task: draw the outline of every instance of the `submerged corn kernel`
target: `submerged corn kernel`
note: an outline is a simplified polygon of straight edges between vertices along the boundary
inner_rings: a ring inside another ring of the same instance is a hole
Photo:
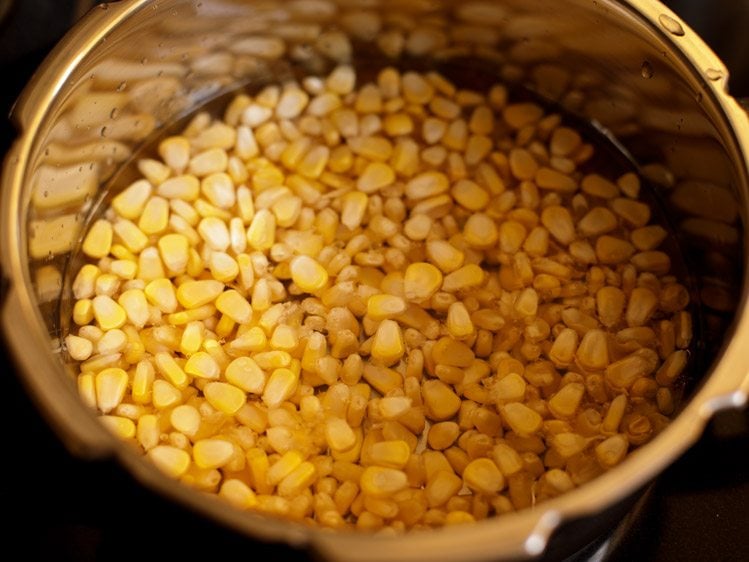
[[[354,67],[341,64],[326,79],[314,77],[236,97],[220,122],[201,112],[180,135],[164,139],[157,150],[161,160],[140,160],[143,177],[112,198],[111,208],[83,237],[83,254],[90,260],[73,279],[75,329],[64,340],[69,357],[81,362],[78,389],[84,402],[100,410],[103,422],[122,439],[133,439],[163,471],[198,489],[217,494],[234,505],[329,526],[397,530],[467,522],[515,510],[563,492],[622,461],[630,447],[645,443],[676,408],[673,387],[685,369],[692,333],[688,290],[669,276],[670,258],[658,249],[668,232],[651,222],[650,207],[637,200],[641,184],[635,173],[612,179],[578,170],[595,152],[579,133],[535,103],[512,103],[502,84],[485,93],[460,88],[438,74],[383,70],[375,82],[357,86]],[[449,38],[432,24],[419,23],[405,35],[390,27],[376,44],[389,56],[437,51]],[[351,48],[342,32],[326,32],[312,42],[325,57],[348,61]],[[282,55],[282,39],[256,38],[237,45],[237,52],[272,58]],[[343,28],[369,41],[382,23],[371,14],[344,15]],[[278,32],[301,37],[310,30],[289,27]]]

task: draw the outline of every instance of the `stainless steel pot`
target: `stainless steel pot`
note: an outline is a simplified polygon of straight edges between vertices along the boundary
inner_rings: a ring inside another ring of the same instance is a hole
[[[639,490],[698,439],[707,421],[718,410],[745,405],[749,388],[749,356],[744,348],[749,332],[744,275],[746,233],[743,226],[749,207],[749,121],[734,99],[727,94],[727,70],[698,37],[656,0],[460,0],[299,0],[279,3],[266,0],[124,0],[95,8],[62,41],[35,76],[13,112],[20,133],[6,160],[3,179],[0,237],[3,278],[2,324],[23,381],[45,416],[71,450],[86,458],[115,458],[144,485],[249,536],[311,548],[332,560],[484,560],[541,556],[554,532],[572,520],[594,521]],[[105,430],[82,405],[60,349],[70,303],[69,260],[101,188],[138,147],[161,127],[226,91],[248,84],[274,81],[295,73],[318,73],[349,59],[362,69],[394,64],[421,67],[458,67],[526,87],[612,133],[638,164],[669,213],[690,266],[696,298],[703,311],[693,375],[682,409],[672,424],[618,467],[582,487],[534,508],[470,525],[394,537],[352,533],[329,533],[249,513],[240,513],[168,479]]]

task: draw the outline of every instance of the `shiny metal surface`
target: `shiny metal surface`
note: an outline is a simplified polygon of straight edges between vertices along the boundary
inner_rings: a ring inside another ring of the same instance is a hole
[[[714,411],[745,404],[749,390],[749,357],[741,347],[749,332],[744,281],[746,234],[742,226],[749,210],[749,121],[725,90],[728,77],[724,66],[689,28],[658,2],[647,0],[504,0],[500,2],[404,0],[298,0],[284,3],[259,0],[124,0],[95,8],[60,44],[31,82],[14,113],[21,135],[7,157],[3,175],[1,248],[2,270],[10,282],[1,318],[30,391],[66,443],[81,454],[93,457],[115,455],[145,484],[251,536],[309,545],[333,560],[481,560],[535,556],[543,552],[549,538],[563,521],[596,513],[638,490],[696,440]],[[103,185],[160,128],[228,90],[313,73],[324,73],[341,61],[372,70],[392,63],[406,67],[462,68],[527,88],[613,133],[651,181],[680,233],[680,245],[692,262],[697,297],[703,302],[705,366],[676,420],[664,432],[617,467],[589,484],[535,508],[472,525],[395,537],[329,533],[230,509],[171,481],[106,432],[80,402],[59,350],[68,296],[68,262]]]

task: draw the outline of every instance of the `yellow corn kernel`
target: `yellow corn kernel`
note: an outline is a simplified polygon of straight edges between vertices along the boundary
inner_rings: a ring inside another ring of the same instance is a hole
[[[490,458],[480,458],[472,461],[466,466],[463,472],[463,479],[466,485],[473,490],[488,495],[495,494],[501,490],[505,484],[504,476],[495,463]]]
[[[310,462],[306,461],[301,463],[290,473],[281,480],[278,485],[277,490],[280,496],[289,498],[297,496],[310,486],[315,480],[317,476],[317,472],[314,464]]]
[[[595,448],[595,454],[598,461],[604,468],[610,468],[621,462],[625,455],[629,446],[629,442],[626,436],[621,434],[616,434],[599,443]]]
[[[539,414],[524,404],[519,402],[511,402],[500,407],[500,413],[505,421],[512,429],[516,433],[521,436],[526,436],[531,435],[541,429],[543,420]]]
[[[548,405],[549,409],[554,416],[561,419],[567,419],[571,418],[576,414],[585,392],[585,388],[583,384],[579,383],[569,383],[564,386],[548,400]]]
[[[123,399],[129,382],[127,374],[124,370],[116,367],[111,367],[103,370],[98,373],[95,378],[96,403],[100,411],[106,414],[118,406]]]
[[[262,394],[266,384],[266,376],[264,372],[251,357],[239,357],[231,362],[226,368],[224,375],[228,382],[248,393],[252,393],[258,395]]]
[[[93,343],[87,339],[70,334],[65,339],[65,347],[71,358],[77,361],[83,361],[89,358],[93,352]]]
[[[193,459],[198,467],[206,469],[211,469],[220,468],[227,464],[234,454],[235,450],[234,446],[231,442],[224,439],[203,439],[196,442],[193,447]]]
[[[434,197],[442,194],[448,191],[449,187],[449,180],[446,175],[440,172],[429,171],[418,175],[413,178],[406,184],[405,193],[408,198],[414,200],[420,200]]]
[[[276,368],[271,374],[265,386],[262,396],[263,401],[269,408],[277,407],[289,398],[295,391],[298,383],[299,375],[293,371],[287,368]]]
[[[411,448],[404,440],[393,440],[391,441],[383,441],[372,444],[369,449],[368,456],[369,460],[375,465],[389,468],[402,469],[406,466],[411,455]]]
[[[146,180],[138,180],[126,188],[112,199],[111,205],[117,214],[126,219],[133,220],[139,217],[151,195],[153,189],[151,183]]]
[[[207,353],[203,351],[198,351],[189,357],[184,366],[184,372],[197,378],[213,379],[217,379],[221,373],[220,365]]]
[[[102,415],[99,419],[106,426],[108,430],[112,432],[121,439],[131,439],[135,437],[136,433],[136,427],[134,422],[130,419],[121,416],[107,415]]]
[[[191,462],[189,454],[185,451],[176,447],[167,445],[159,445],[150,449],[147,454],[150,460],[163,472],[173,478],[178,478],[185,474],[190,466]]]
[[[102,330],[109,330],[122,327],[127,322],[127,313],[118,303],[108,296],[104,295],[95,296],[91,303],[93,316]]]
[[[365,193],[373,193],[392,184],[395,180],[395,171],[388,165],[381,162],[370,162],[364,169],[357,180],[357,189]]]
[[[191,309],[197,308],[211,303],[217,299],[223,292],[225,287],[224,283],[214,280],[197,280],[195,281],[187,281],[183,283],[177,288],[176,297],[179,302],[184,308]]]
[[[290,264],[291,277],[295,284],[304,292],[315,293],[325,287],[328,281],[328,274],[324,267],[317,262],[314,258],[303,255],[293,257]]]
[[[409,264],[404,275],[404,293],[407,300],[418,302],[422,302],[432,297],[441,287],[443,280],[442,272],[438,268],[431,264],[423,262]]]
[[[223,481],[219,490],[218,495],[238,509],[251,509],[257,506],[257,499],[254,491],[242,481],[238,479],[232,478]]]
[[[299,341],[296,329],[292,326],[280,324],[274,329],[270,341],[271,348],[292,352],[298,345]]]
[[[466,242],[474,248],[483,249],[492,247],[498,241],[498,231],[495,221],[487,215],[482,213],[475,213],[469,217],[464,226],[463,235]]]
[[[163,279],[156,279],[148,283],[144,289],[144,293],[148,301],[154,306],[164,313],[173,313],[177,308],[178,302],[174,287],[170,280],[162,278]]]
[[[245,297],[241,295],[238,291],[232,289],[221,293],[216,299],[215,306],[220,312],[239,324],[246,324],[252,319],[252,307]]]
[[[246,402],[246,395],[242,390],[231,384],[220,382],[209,382],[204,386],[203,391],[207,401],[216,409],[228,415],[235,415]]]
[[[128,250],[136,254],[143,250],[148,245],[148,237],[132,222],[126,219],[118,219],[113,226],[114,232]]]
[[[247,237],[249,245],[256,250],[262,251],[270,249],[275,242],[276,226],[275,216],[268,209],[260,209],[255,213],[247,232]]]
[[[131,394],[134,402],[138,404],[147,404],[151,402],[152,391],[155,375],[154,368],[151,362],[147,360],[142,360],[137,363],[132,383]]]
[[[160,352],[155,354],[154,359],[155,365],[159,372],[172,384],[176,387],[182,389],[186,387],[189,381],[186,373],[168,352]]]
[[[400,360],[405,351],[405,346],[399,325],[393,320],[386,319],[381,322],[374,336],[371,349],[371,356],[386,365],[390,365]]]
[[[152,390],[152,403],[155,408],[159,410],[165,410],[173,407],[181,403],[182,399],[182,393],[179,389],[165,380],[159,379],[153,381]]]
[[[112,246],[113,232],[112,224],[108,221],[104,219],[99,219],[90,228],[85,238],[81,249],[87,256],[97,259],[108,255]]]
[[[405,472],[396,469],[376,466],[369,466],[363,472],[359,484],[363,493],[376,498],[384,498],[389,497],[402,490],[408,486],[408,480]]]
[[[163,236],[159,239],[158,244],[159,255],[163,263],[172,274],[178,275],[184,273],[187,267],[189,252],[189,243],[187,239],[183,234],[171,233]]]
[[[343,452],[352,448],[356,443],[356,436],[353,430],[343,418],[331,417],[327,419],[325,426],[325,437],[329,447],[334,451]]]
[[[456,302],[449,305],[446,323],[447,329],[449,333],[453,338],[460,339],[466,338],[471,336],[475,333],[475,329],[469,313],[465,306],[462,302]]]
[[[367,302],[367,315],[375,320],[384,320],[405,312],[406,308],[406,303],[401,297],[387,294],[379,294],[370,296]]]
[[[424,382],[422,388],[422,393],[427,417],[437,421],[444,421],[454,416],[460,408],[461,400],[453,391],[450,387],[441,381],[432,379]]]

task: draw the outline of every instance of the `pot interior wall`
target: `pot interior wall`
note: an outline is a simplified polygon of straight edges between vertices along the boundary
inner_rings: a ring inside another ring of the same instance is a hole
[[[387,65],[438,70],[486,84],[499,80],[537,95],[614,136],[649,181],[652,200],[670,222],[690,276],[697,340],[688,391],[693,391],[707,374],[725,337],[740,297],[743,272],[743,216],[746,203],[746,171],[729,124],[706,84],[726,79],[718,72],[696,73],[669,42],[682,40],[677,23],[662,19],[660,27],[647,25],[628,8],[614,1],[560,0],[444,1],[402,0],[355,2],[348,0],[300,0],[282,3],[259,0],[173,0],[158,2],[133,2],[122,21],[98,40],[56,89],[39,125],[21,197],[21,243],[28,256],[23,274],[38,303],[38,322],[44,322],[62,369],[66,362],[60,343],[66,332],[70,308],[70,273],[83,230],[101,200],[127,185],[128,161],[142,146],[184,115],[232,90],[310,74],[324,74],[340,62],[353,62],[364,77]],[[94,17],[105,21],[122,6],[98,7]]]

